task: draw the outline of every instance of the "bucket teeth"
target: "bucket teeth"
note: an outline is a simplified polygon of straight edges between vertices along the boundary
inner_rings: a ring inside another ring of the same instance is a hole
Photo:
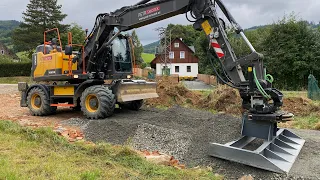
[[[256,150],[252,151],[244,149],[244,145],[248,145],[253,141],[252,138],[245,136],[238,140],[234,142],[223,145],[215,143],[211,143],[209,147],[209,151],[210,155],[216,157],[240,163],[274,172],[281,173],[288,173],[292,167],[300,152],[306,140],[304,140],[288,130],[284,129],[280,129],[277,131],[277,135],[272,141],[266,141],[259,147]]]

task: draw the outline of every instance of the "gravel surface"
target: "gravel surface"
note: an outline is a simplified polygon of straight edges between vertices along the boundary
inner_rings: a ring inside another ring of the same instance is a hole
[[[209,90],[213,89],[213,86],[205,84],[204,82],[196,80],[197,81],[183,81],[183,83],[188,89],[193,90]]]
[[[145,124],[140,125],[136,131],[136,133],[133,138],[131,144],[135,149],[153,151],[157,151],[160,149],[162,153],[169,154],[174,154],[176,159],[183,159],[188,151],[189,147],[190,147],[192,138],[190,134],[184,132],[166,128],[161,127],[145,123]]]
[[[310,131],[297,131],[297,133],[307,140],[306,144],[300,156],[289,175],[281,175],[239,164],[211,157],[207,155],[207,147],[210,142],[215,142],[223,144],[235,140],[240,137],[241,119],[223,114],[215,115],[208,112],[177,107],[174,107],[165,111],[161,110],[144,108],[139,112],[123,110],[119,110],[114,116],[108,119],[102,120],[70,119],[64,122],[70,125],[79,125],[86,135],[86,139],[94,142],[105,141],[114,144],[130,144],[134,147],[140,150],[157,150],[174,156],[189,167],[202,166],[211,166],[216,173],[222,174],[226,175],[226,179],[237,179],[242,176],[250,174],[257,179],[319,179],[320,175],[318,168],[320,164],[320,149],[319,145],[320,141],[320,132],[314,131],[314,135],[310,135]]]
[[[18,85],[16,84],[0,84],[0,94],[5,94],[18,93]]]

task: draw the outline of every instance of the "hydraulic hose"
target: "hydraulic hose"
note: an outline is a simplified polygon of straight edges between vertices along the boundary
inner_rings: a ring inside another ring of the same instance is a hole
[[[229,82],[225,81],[218,72],[214,65],[210,54],[208,50],[208,57],[214,71],[214,72],[220,81],[221,81],[228,86],[232,88],[238,89],[240,90],[244,90],[246,89],[238,86],[236,86],[233,84],[229,84]]]
[[[256,75],[256,71],[254,67],[253,70],[254,80],[259,91],[266,99],[271,99],[271,96],[268,94],[266,92],[261,85]]]

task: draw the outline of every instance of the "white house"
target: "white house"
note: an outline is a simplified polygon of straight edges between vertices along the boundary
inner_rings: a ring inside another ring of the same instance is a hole
[[[198,74],[198,65],[199,61],[198,57],[195,56],[195,48],[192,46],[187,46],[181,39],[177,38],[171,42],[171,44],[168,48],[171,50],[169,54],[169,57],[171,64],[168,64],[167,67],[170,71],[170,74],[175,74],[180,76],[178,77],[192,77],[196,78]],[[159,77],[163,74],[163,70],[165,65],[161,61],[161,55],[156,55],[155,59],[151,62],[151,67],[155,69],[156,69],[156,73]]]

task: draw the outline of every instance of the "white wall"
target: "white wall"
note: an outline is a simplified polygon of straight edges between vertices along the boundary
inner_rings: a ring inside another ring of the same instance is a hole
[[[172,63],[169,67],[171,72],[169,73],[172,74],[177,74],[182,77],[185,76],[197,77],[198,73],[198,63]],[[164,65],[162,65],[158,63],[157,65],[156,63],[156,71],[157,75],[162,75],[162,70]],[[175,66],[179,66],[179,73],[176,73],[175,70]],[[191,66],[191,72],[187,72],[187,66]]]

